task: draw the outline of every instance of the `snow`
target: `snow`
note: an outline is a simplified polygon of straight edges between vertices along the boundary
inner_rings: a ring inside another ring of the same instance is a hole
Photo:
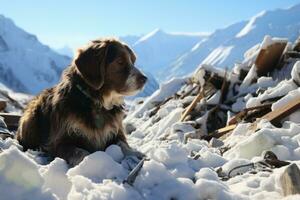
[[[126,177],[126,173],[120,164],[116,162],[108,155],[104,152],[98,151],[84,158],[84,160],[78,165],[71,169],[67,172],[67,175],[71,177],[80,175],[88,178],[94,182],[101,182],[105,179],[123,179]],[[97,174],[96,176],[94,175]]]
[[[51,193],[43,188],[43,184],[44,180],[40,174],[38,170],[38,166],[35,162],[28,158],[15,147],[13,146],[0,154],[0,186],[1,198],[5,200],[8,199],[42,199],[46,200],[55,199],[55,196]]]
[[[288,39],[286,38],[272,38],[270,35],[266,35],[264,38],[262,43],[261,44],[261,49],[267,49],[267,47],[275,43],[287,43],[288,41]]]
[[[223,63],[230,54],[233,49],[234,49],[234,46],[229,46],[223,47],[225,46],[220,46],[211,52],[202,62],[203,64],[218,65],[219,63]]]
[[[236,35],[236,38],[238,38],[242,37],[246,35],[252,30],[254,29],[256,25],[255,24],[255,23],[257,19],[257,18],[262,17],[266,14],[266,11],[263,11],[259,13],[258,14],[251,18],[244,28]]]

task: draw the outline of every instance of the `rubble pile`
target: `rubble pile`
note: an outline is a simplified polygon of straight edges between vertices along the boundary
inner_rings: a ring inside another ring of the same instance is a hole
[[[130,134],[129,139],[132,144],[158,162],[162,162],[175,177],[189,177],[196,182],[197,178],[188,168],[201,172],[203,167],[208,167],[215,171],[219,180],[223,180],[233,191],[252,177],[248,174],[266,173],[271,177],[273,169],[288,166],[291,162],[300,164],[300,88],[300,53],[299,49],[300,37],[294,44],[284,39],[266,36],[261,44],[256,45],[244,53],[244,61],[236,64],[231,70],[216,68],[212,66],[203,64],[189,77],[173,79],[164,85],[155,93],[143,102],[138,102],[131,109],[125,121],[127,130]],[[284,195],[300,193],[300,190],[291,189],[299,180],[293,180],[288,187],[291,192],[286,192],[286,188],[279,183],[273,185],[271,191],[281,194],[273,197],[280,198]],[[184,158],[187,164],[182,164],[179,169],[174,163],[180,162],[183,153],[175,149],[183,149],[188,158]],[[255,197],[255,192],[243,190],[238,192],[243,197],[243,195]],[[299,170],[295,164],[293,173],[288,176],[300,176]],[[257,180],[255,188],[264,187]],[[163,152],[160,148],[164,148]]]

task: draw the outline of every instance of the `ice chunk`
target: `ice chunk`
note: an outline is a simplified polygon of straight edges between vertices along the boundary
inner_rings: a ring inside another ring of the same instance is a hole
[[[121,161],[124,157],[123,153],[120,147],[121,146],[115,145],[110,145],[110,146],[106,148],[105,152],[113,158],[113,160],[120,163]]]
[[[100,183],[101,182],[105,179],[124,179],[127,175],[127,174],[124,168],[118,163],[113,160],[109,155],[104,152],[100,151],[98,151],[84,158],[84,160],[78,165],[68,171],[67,174],[69,176],[81,175],[86,177],[92,180],[92,181]]]
[[[57,199],[48,191],[44,190],[42,186],[44,183],[43,179],[39,173],[37,164],[33,161],[27,157],[14,146],[13,146],[8,149],[0,154],[0,189],[1,199],[5,200],[18,199],[35,199],[48,200]]]

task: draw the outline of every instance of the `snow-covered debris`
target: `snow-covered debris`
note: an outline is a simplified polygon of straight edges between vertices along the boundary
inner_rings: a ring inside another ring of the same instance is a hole
[[[139,161],[134,157],[125,157],[118,145],[111,145],[104,151],[98,151],[88,156],[78,165],[70,169],[65,161],[59,158],[52,160],[40,152],[34,151],[22,152],[22,148],[16,140],[9,138],[5,140],[0,139],[0,191],[6,195],[2,199],[24,198],[51,199],[157,199],[204,199],[284,199],[284,193],[280,177],[291,162],[300,167],[300,129],[299,118],[300,92],[298,82],[300,53],[289,47],[280,55],[281,59],[264,75],[255,73],[257,60],[263,45],[259,44],[247,51],[244,62],[237,64],[233,70],[219,69],[211,65],[201,64],[191,77],[176,78],[167,82],[148,98],[132,101],[125,122],[130,134],[127,142],[133,147],[144,153],[147,157],[136,174],[135,180],[128,184],[127,177]],[[269,45],[283,41],[269,37]],[[278,79],[283,74],[287,77]],[[295,105],[285,109],[290,104]],[[286,197],[292,199],[298,196]],[[188,114],[183,118],[183,113]]]

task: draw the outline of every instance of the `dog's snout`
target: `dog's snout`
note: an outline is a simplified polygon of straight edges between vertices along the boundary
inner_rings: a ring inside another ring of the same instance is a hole
[[[147,77],[142,74],[140,74],[138,78],[138,82],[141,84],[145,84],[147,80]]]

